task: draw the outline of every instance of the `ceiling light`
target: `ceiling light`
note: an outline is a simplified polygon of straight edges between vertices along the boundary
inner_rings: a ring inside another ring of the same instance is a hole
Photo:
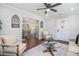
[[[72,11],[76,10],[74,8],[70,8],[71,12]]]
[[[50,11],[50,9],[47,9],[47,11]]]

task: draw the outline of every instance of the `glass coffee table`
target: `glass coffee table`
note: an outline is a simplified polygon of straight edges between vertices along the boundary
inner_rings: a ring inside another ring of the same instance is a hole
[[[55,45],[56,44],[58,43],[55,41],[51,42],[45,41],[43,42],[42,40],[41,45],[47,48],[45,49],[47,50],[42,51],[45,52],[50,52],[51,55],[54,56],[53,52],[56,51],[57,51]]]

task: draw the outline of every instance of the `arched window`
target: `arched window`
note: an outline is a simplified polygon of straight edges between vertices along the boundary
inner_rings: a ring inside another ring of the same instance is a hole
[[[12,28],[19,28],[20,26],[20,20],[18,16],[19,15],[13,15],[11,20],[12,26]]]

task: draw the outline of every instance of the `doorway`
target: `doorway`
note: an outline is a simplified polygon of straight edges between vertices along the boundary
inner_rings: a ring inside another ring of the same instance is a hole
[[[39,38],[38,40],[39,34],[39,20],[29,19],[23,19],[22,24],[22,36],[23,42],[25,42],[27,46],[28,50],[29,49],[39,44]]]

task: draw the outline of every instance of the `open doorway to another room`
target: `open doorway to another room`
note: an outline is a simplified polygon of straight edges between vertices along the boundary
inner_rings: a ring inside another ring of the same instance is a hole
[[[39,20],[33,19],[23,18],[22,25],[22,35],[23,43],[24,41],[27,45],[28,50],[29,49],[39,44]]]

